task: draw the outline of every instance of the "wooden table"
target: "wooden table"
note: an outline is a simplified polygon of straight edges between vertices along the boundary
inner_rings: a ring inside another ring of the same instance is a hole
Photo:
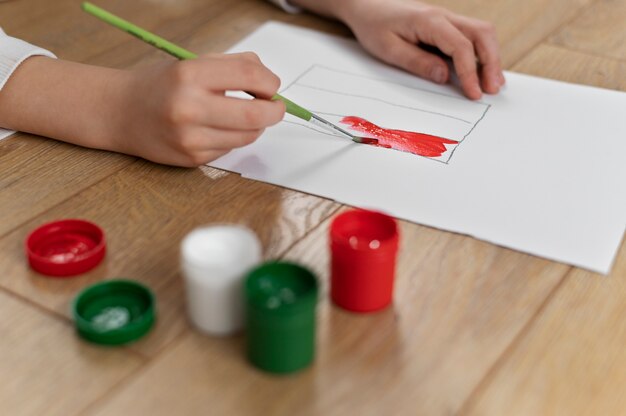
[[[235,222],[249,225],[262,239],[266,258],[294,259],[317,270],[327,293],[328,259],[326,235],[330,218],[344,207],[332,201],[252,181],[211,168],[183,169],[160,166],[127,156],[80,148],[23,133],[0,143],[0,414],[6,415],[383,415],[624,414],[626,410],[626,267],[625,243],[609,278],[458,235],[402,222],[403,250],[400,256],[394,307],[383,312],[364,316],[347,313],[332,306],[325,295],[319,307],[318,354],[314,367],[293,376],[277,377],[252,369],[242,357],[243,338],[213,339],[194,332],[186,320],[182,281],[178,266],[180,239],[194,227],[213,222]],[[466,14],[493,21],[497,26],[507,70],[626,91],[626,0],[533,0],[529,1],[443,0],[434,2]],[[290,16],[259,0],[99,0],[99,4],[196,52],[221,52],[270,18],[347,36],[349,32],[340,25],[308,15]],[[122,68],[145,66],[170,57],[81,13],[78,0],[16,0],[0,4],[0,25],[11,34],[50,49],[63,58]],[[147,283],[158,295],[159,321],[154,331],[140,342],[125,348],[100,348],[77,339],[67,308],[78,290],[94,282],[121,276]],[[69,280],[46,279],[28,269],[21,246],[28,232],[46,221],[71,217],[90,219],[106,229],[110,251],[104,263],[88,274]]]

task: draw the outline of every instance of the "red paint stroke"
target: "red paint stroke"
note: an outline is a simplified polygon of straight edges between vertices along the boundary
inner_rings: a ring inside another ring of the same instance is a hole
[[[353,130],[368,134],[378,139],[378,144],[373,144],[376,146],[389,148],[427,157],[438,157],[447,151],[446,144],[458,144],[458,142],[440,137],[417,132],[382,128],[362,118],[354,116],[346,116],[340,122],[347,125]]]

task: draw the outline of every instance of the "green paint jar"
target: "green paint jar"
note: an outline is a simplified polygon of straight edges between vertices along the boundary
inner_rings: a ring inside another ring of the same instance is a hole
[[[251,363],[262,370],[274,373],[291,373],[302,369],[310,365],[314,359],[315,347],[316,307],[318,296],[318,283],[314,274],[309,270],[296,264],[284,262],[268,262],[251,271],[246,278],[244,289],[246,308],[247,354]]]

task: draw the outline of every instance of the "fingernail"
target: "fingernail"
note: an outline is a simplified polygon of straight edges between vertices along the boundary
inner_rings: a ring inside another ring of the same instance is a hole
[[[472,94],[473,98],[477,100],[482,98],[483,93],[481,89],[477,86],[471,89],[473,90]]]
[[[504,75],[501,72],[499,76],[500,80],[500,86],[504,85],[506,82]]]
[[[439,66],[435,66],[431,71],[430,78],[431,76],[431,80],[437,83],[441,84],[445,82],[445,80],[446,76],[445,71],[442,67]]]

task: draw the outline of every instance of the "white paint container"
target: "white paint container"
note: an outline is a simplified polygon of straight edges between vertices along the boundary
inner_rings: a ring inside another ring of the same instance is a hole
[[[198,228],[189,233],[181,243],[181,264],[186,286],[187,308],[190,319],[199,330],[212,335],[230,335],[243,327],[244,307],[242,288],[244,278],[249,271],[261,262],[261,245],[255,233],[246,227],[237,225],[216,225]]]

